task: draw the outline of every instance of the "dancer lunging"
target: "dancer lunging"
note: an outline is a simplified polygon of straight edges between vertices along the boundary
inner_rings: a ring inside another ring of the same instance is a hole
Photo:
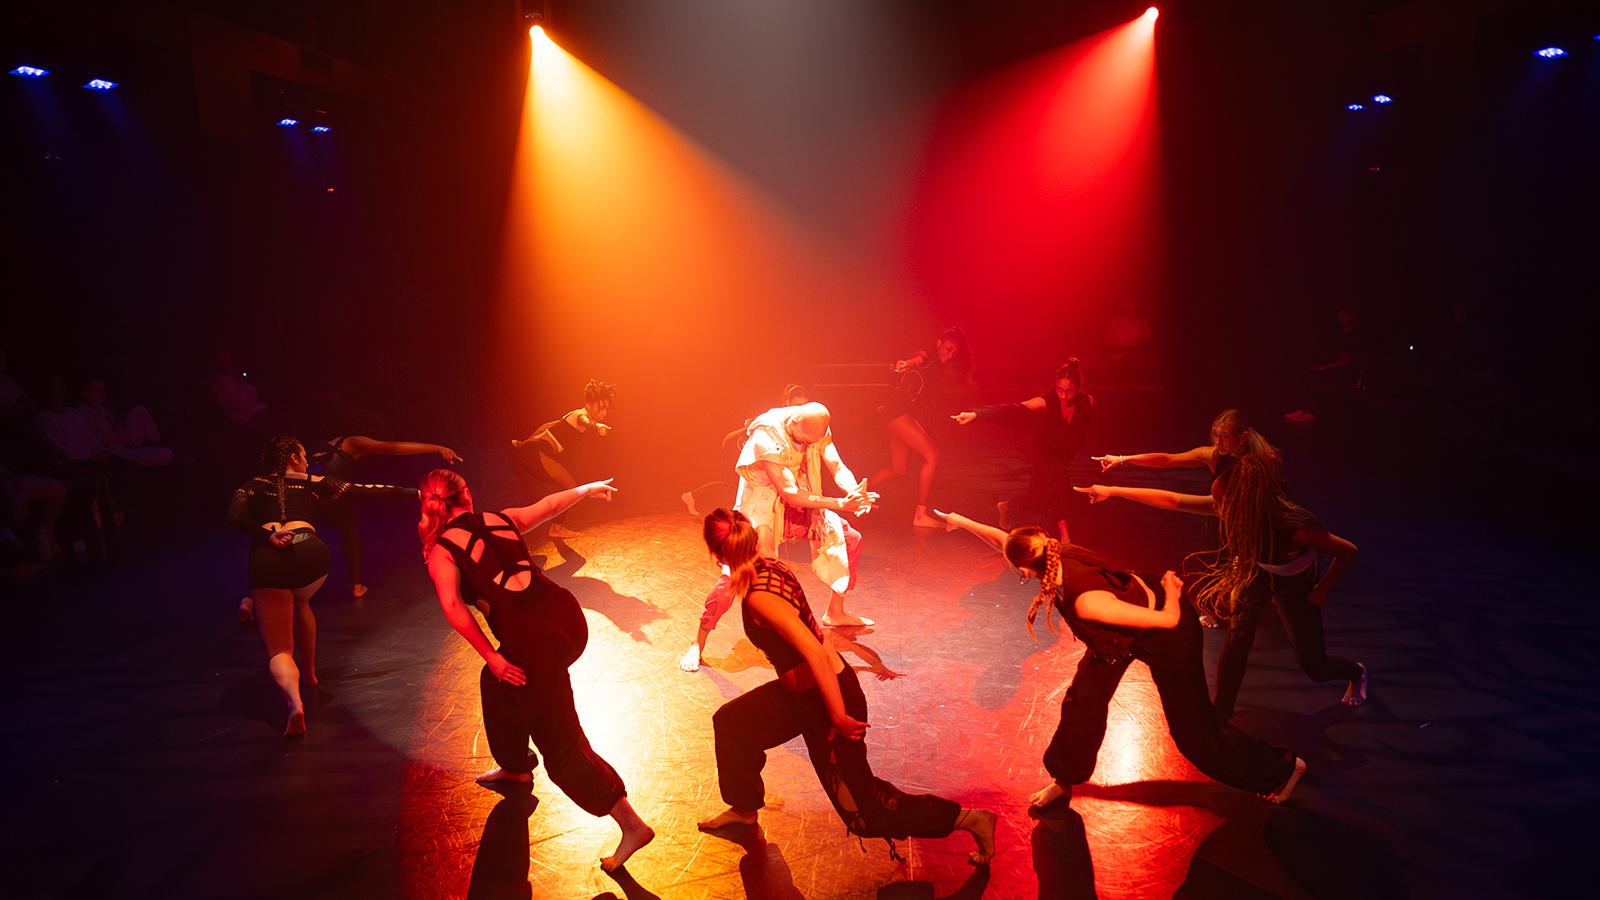
[[[1204,562],[1194,593],[1196,607],[1227,625],[1228,631],[1218,663],[1215,711],[1224,722],[1232,716],[1261,612],[1270,600],[1276,607],[1300,669],[1314,682],[1347,680],[1347,688],[1340,702],[1351,707],[1366,702],[1368,673],[1363,663],[1327,654],[1321,610],[1332,590],[1356,559],[1358,548],[1353,543],[1328,531],[1310,512],[1288,499],[1272,457],[1254,453],[1239,457],[1228,473],[1214,482],[1212,496],[1186,495],[1163,490],[1096,485],[1079,489],[1097,503],[1115,496],[1158,507],[1218,517],[1219,550],[1195,555]],[[1318,553],[1328,556],[1332,562],[1319,576]]]
[[[569,468],[583,464],[586,446],[596,439],[610,435],[611,426],[605,423],[616,400],[616,387],[603,381],[591,380],[584,386],[584,405],[540,426],[525,438],[511,440],[512,447],[518,452],[514,460],[516,470],[525,487],[536,495],[573,488],[579,483]],[[566,527],[559,516],[550,522],[549,537],[560,539],[575,537],[578,533]]]
[[[582,653],[588,641],[587,623],[574,595],[550,580],[532,562],[522,536],[591,494],[608,500],[613,491],[609,481],[586,484],[548,496],[531,505],[477,514],[466,481],[456,472],[436,468],[422,480],[422,512],[418,527],[425,562],[446,619],[486,662],[479,676],[485,736],[498,767],[478,777],[478,782],[530,782],[538,758],[528,749],[530,739],[543,756],[549,777],[574,802],[593,816],[611,816],[623,832],[615,852],[600,862],[610,872],[653,839],[654,832],[633,809],[620,776],[591,747],[576,713],[568,668]],[[470,602],[482,611],[500,645],[495,649],[467,607]]]
[[[341,502],[359,498],[385,499],[417,497],[413,489],[378,485],[359,485],[308,474],[305,448],[293,437],[275,437],[263,453],[263,472],[235,490],[229,510],[229,521],[252,538],[247,569],[254,617],[267,650],[269,672],[289,705],[285,736],[305,733],[306,727],[300,681],[314,688],[318,682],[315,665],[316,623],[309,603],[328,575],[329,553],[310,521],[321,516],[324,501]],[[304,666],[296,664],[297,651]]]
[[[1033,437],[1026,452],[1033,471],[1027,493],[1016,500],[998,502],[997,507],[1002,528],[1008,526],[1013,519],[1054,529],[1065,539],[1067,507],[1071,494],[1069,467],[1086,440],[1095,410],[1094,398],[1083,390],[1083,378],[1079,359],[1071,358],[1058,367],[1052,391],[1015,403],[984,407],[954,415],[953,420],[962,425],[982,421],[1032,430]]]
[[[925,349],[895,363],[893,370],[905,380],[896,390],[892,402],[884,406],[885,425],[890,437],[891,464],[870,477],[869,481],[878,486],[909,471],[911,453],[922,459],[917,474],[917,496],[912,525],[937,528],[943,524],[928,514],[928,506],[939,459],[939,449],[930,432],[961,408],[960,404],[968,401],[974,382],[974,366],[969,342],[961,328],[951,327],[940,334],[931,350]]]
[[[766,751],[802,735],[821,784],[850,832],[862,837],[881,837],[891,841],[908,837],[941,838],[958,829],[970,832],[978,843],[968,862],[986,866],[994,856],[995,813],[963,808],[956,802],[932,795],[910,795],[872,774],[863,740],[868,724],[867,704],[853,669],[826,643],[795,575],[783,562],[759,555],[757,530],[744,514],[718,508],[704,520],[704,538],[716,561],[732,572],[732,593],[739,601],[746,634],[769,660],[779,677],[724,704],[713,717],[719,786],[728,809],[699,823],[701,831],[755,825],[764,802],[763,770]]]
[[[967,530],[1003,552],[1009,564],[1025,577],[1040,578],[1040,589],[1027,612],[1030,634],[1040,606],[1046,606],[1047,626],[1054,628],[1051,616],[1057,611],[1087,648],[1063,700],[1061,719],[1043,758],[1053,782],[1031,796],[1030,807],[1039,808],[1071,795],[1072,786],[1086,782],[1092,774],[1107,725],[1108,706],[1131,660],[1145,661],[1156,686],[1171,735],[1180,752],[1203,773],[1220,782],[1280,803],[1288,799],[1307,766],[1290,752],[1244,734],[1214,718],[1207,697],[1200,630],[1194,612],[1182,597],[1183,582],[1170,570],[1159,579],[1142,577],[1085,548],[1052,538],[1046,530],[1029,526],[1006,532],[956,514],[942,514],[949,528]],[[1151,588],[1151,582],[1159,583],[1161,595]]]

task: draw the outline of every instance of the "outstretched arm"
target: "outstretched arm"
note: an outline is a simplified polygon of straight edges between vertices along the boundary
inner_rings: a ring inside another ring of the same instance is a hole
[[[501,511],[520,532],[526,533],[559,514],[591,494],[607,500],[616,492],[611,484],[612,478],[577,486],[571,489],[551,494],[528,506],[505,509]]]
[[[1208,495],[1192,495],[1157,489],[1100,485],[1096,484],[1088,487],[1073,487],[1075,491],[1089,495],[1091,503],[1098,503],[1108,499],[1121,498],[1158,508],[1180,511],[1199,515],[1216,516],[1215,501]]]
[[[1213,446],[1203,446],[1180,453],[1144,453],[1128,455],[1117,455],[1109,454],[1090,458],[1101,463],[1103,472],[1125,465],[1155,468],[1161,468],[1211,466],[1215,450]]]
[[[1309,548],[1329,557],[1333,560],[1307,599],[1316,606],[1324,605],[1332,589],[1355,562],[1360,549],[1353,543],[1324,529],[1299,529],[1293,536],[1293,542]]]
[[[548,421],[540,426],[525,438],[518,440],[513,440],[513,446],[519,447],[537,440],[541,440],[548,444],[556,453],[562,453],[564,449],[552,430],[561,419]]]
[[[431,443],[403,441],[382,441],[364,436],[351,436],[343,439],[340,447],[353,457],[358,458],[367,455],[412,455],[437,454],[446,462],[451,464],[462,461],[461,457],[448,447]]]
[[[958,424],[966,425],[974,421],[980,421],[1012,427],[1019,427],[1029,423],[1029,414],[1043,411],[1048,407],[1045,399],[1039,395],[1018,403],[1013,403],[979,407],[974,410],[959,413],[951,417]]]
[[[378,484],[352,483],[333,478],[314,478],[313,482],[322,486],[322,496],[329,500],[339,501],[356,500],[397,500],[408,499],[415,500],[420,498],[420,492],[415,488]]]
[[[523,670],[507,661],[491,644],[478,621],[468,609],[460,594],[459,571],[448,551],[436,545],[429,555],[427,568],[435,587],[442,611],[450,624],[488,664],[492,673],[502,681],[514,685],[524,685],[527,679]]]
[[[959,528],[975,535],[997,550],[1002,550],[1009,533],[993,526],[978,522],[960,514],[943,512],[936,510],[932,514],[946,523],[947,531]]]

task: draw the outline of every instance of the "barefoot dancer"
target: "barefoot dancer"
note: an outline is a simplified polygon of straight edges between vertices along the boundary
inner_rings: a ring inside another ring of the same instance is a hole
[[[1017,501],[1001,501],[997,506],[1002,527],[1009,524],[1013,506],[1020,507],[1018,516],[1057,531],[1065,539],[1067,504],[1071,496],[1069,467],[1086,440],[1095,409],[1094,397],[1084,392],[1080,361],[1073,357],[1057,369],[1053,391],[1018,403],[983,407],[954,415],[953,420],[962,425],[981,420],[1009,426],[1029,428],[1035,433],[1027,454],[1033,471],[1027,493]]]
[[[306,728],[300,686],[302,675],[308,687],[318,684],[315,667],[316,623],[309,602],[328,576],[329,552],[310,522],[319,516],[325,500],[416,498],[415,490],[390,486],[350,484],[337,479],[308,475],[305,448],[293,437],[275,437],[263,453],[264,474],[251,479],[235,491],[228,513],[229,521],[253,539],[247,568],[254,616],[269,655],[269,671],[287,702],[289,713],[284,735],[304,734]],[[297,648],[305,665],[297,666],[294,656]]]
[[[1196,583],[1195,606],[1229,626],[1218,662],[1215,709],[1221,721],[1231,719],[1260,615],[1269,600],[1276,606],[1298,664],[1311,681],[1345,680],[1349,683],[1340,703],[1356,707],[1367,700],[1367,670],[1361,662],[1327,655],[1321,611],[1335,585],[1355,561],[1359,549],[1351,542],[1328,531],[1311,513],[1288,499],[1270,457],[1253,453],[1240,457],[1227,474],[1213,483],[1213,496],[1187,495],[1162,490],[1098,485],[1077,489],[1089,495],[1093,504],[1116,496],[1157,507],[1218,517],[1220,541],[1218,551],[1197,555],[1208,560]],[[1333,560],[1319,579],[1318,552]]]
[[[520,452],[515,457],[516,471],[530,493],[540,494],[569,489],[578,484],[568,466],[584,459],[584,447],[594,439],[609,436],[612,427],[605,424],[616,398],[615,386],[602,381],[591,380],[584,386],[584,406],[542,425],[525,438],[511,440],[512,447]],[[560,539],[575,537],[578,533],[566,527],[559,516],[550,523],[549,537]],[[565,457],[566,465],[555,457]]]
[[[615,853],[601,860],[602,869],[613,871],[654,838],[654,832],[631,807],[623,782],[611,766],[591,748],[575,709],[568,667],[582,654],[589,636],[585,617],[572,593],[550,581],[531,561],[522,535],[563,512],[589,494],[608,500],[613,492],[609,480],[581,485],[546,497],[529,506],[476,514],[466,480],[451,470],[434,469],[421,481],[422,512],[418,527],[425,561],[446,619],[486,662],[479,676],[485,736],[498,767],[478,777],[480,783],[503,781],[529,783],[538,758],[528,748],[530,738],[543,756],[550,779],[578,805],[593,816],[611,816],[623,831]],[[466,606],[471,602],[482,611],[500,645],[496,650]]]
[[[779,678],[725,703],[714,715],[718,782],[728,809],[699,823],[701,831],[755,825],[764,801],[763,769],[766,751],[802,735],[822,786],[850,833],[889,840],[891,856],[899,858],[893,841],[910,837],[943,838],[958,829],[970,832],[978,843],[968,862],[986,866],[994,856],[995,813],[962,808],[954,801],[931,795],[909,795],[872,774],[863,740],[869,711],[854,671],[825,640],[796,577],[784,562],[759,556],[757,531],[744,514],[719,508],[705,518],[704,538],[716,561],[732,572],[732,594],[739,600],[746,636],[765,654]]]
[[[1146,580],[1084,548],[1051,538],[1045,530],[1029,526],[1006,532],[956,514],[943,515],[949,528],[967,530],[1003,552],[1007,560],[1024,578],[1039,577],[1041,587],[1027,613],[1030,634],[1039,607],[1047,605],[1047,626],[1054,628],[1051,616],[1057,610],[1087,648],[1063,700],[1061,719],[1043,759],[1053,782],[1031,796],[1030,807],[1040,808],[1070,795],[1072,786],[1086,782],[1093,773],[1105,730],[1109,704],[1131,660],[1146,662],[1158,691],[1171,736],[1181,753],[1202,772],[1218,781],[1280,803],[1288,799],[1307,766],[1290,753],[1216,722],[1207,698],[1200,630],[1192,608],[1181,601],[1182,583],[1171,570],[1158,579],[1164,593],[1160,602]]]
[[[943,524],[928,514],[928,506],[940,452],[928,429],[960,409],[974,382],[974,367],[970,344],[961,328],[951,327],[940,334],[932,350],[922,350],[894,364],[894,373],[906,375],[921,385],[914,395],[902,389],[895,392],[894,401],[883,408],[890,437],[891,463],[868,479],[878,486],[908,472],[910,455],[914,453],[922,459],[918,472],[917,498],[912,524],[921,527],[939,528]]]

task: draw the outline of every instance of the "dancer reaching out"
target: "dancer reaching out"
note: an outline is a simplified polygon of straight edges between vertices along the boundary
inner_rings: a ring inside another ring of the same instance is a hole
[[[235,490],[228,514],[229,521],[253,539],[249,554],[248,573],[254,617],[267,650],[269,671],[289,706],[285,736],[304,734],[306,727],[300,684],[302,677],[310,688],[318,684],[315,665],[316,623],[309,602],[326,579],[330,553],[311,523],[326,503],[362,499],[416,498],[414,489],[377,485],[361,485],[309,474],[305,448],[293,437],[274,437],[263,454],[263,472]],[[297,650],[304,666],[295,663]]]
[[[1161,578],[1143,577],[1085,548],[1055,539],[1042,528],[1027,526],[1007,532],[960,515],[939,513],[950,529],[965,529],[1001,551],[1010,565],[1025,578],[1038,578],[1041,586],[1027,613],[1030,634],[1040,607],[1046,607],[1047,626],[1054,628],[1051,614],[1058,612],[1087,648],[1063,700],[1061,718],[1043,759],[1053,781],[1030,797],[1031,808],[1041,808],[1071,795],[1072,786],[1086,782],[1093,773],[1106,728],[1109,702],[1132,659],[1146,662],[1160,697],[1170,733],[1180,752],[1203,773],[1218,781],[1281,804],[1290,797],[1307,765],[1287,750],[1272,746],[1215,720],[1207,697],[1199,626],[1193,611],[1182,599],[1183,582],[1169,569]],[[1161,598],[1149,585],[1159,583]]]
[[[530,505],[476,513],[469,487],[459,473],[436,468],[422,479],[422,512],[418,527],[425,562],[447,621],[485,661],[479,678],[486,740],[498,767],[478,777],[478,782],[530,782],[537,758],[528,748],[530,738],[543,757],[551,780],[587,813],[614,818],[623,833],[615,852],[600,861],[606,871],[615,870],[656,835],[631,806],[621,777],[591,747],[576,712],[568,668],[584,652],[588,638],[587,623],[574,595],[550,580],[532,562],[522,536],[590,495],[608,499],[614,492],[609,480],[581,485],[546,497]],[[500,645],[495,649],[467,607],[470,602],[482,611]]]
[[[1357,707],[1366,701],[1368,676],[1363,663],[1327,654],[1321,612],[1333,588],[1355,562],[1357,545],[1329,531],[1309,511],[1288,499],[1271,457],[1252,453],[1238,458],[1227,474],[1213,483],[1212,496],[1188,495],[1162,490],[1098,485],[1078,489],[1097,503],[1117,496],[1152,506],[1218,517],[1220,542],[1217,552],[1196,554],[1204,562],[1194,594],[1196,607],[1229,626],[1218,662],[1215,709],[1222,721],[1231,719],[1261,612],[1270,600],[1276,606],[1299,667],[1313,682],[1348,681],[1341,703]],[[1319,575],[1318,553],[1327,555],[1332,563]]]
[[[925,349],[895,363],[893,371],[907,379],[895,392],[893,401],[884,407],[885,426],[890,436],[891,463],[868,479],[880,488],[884,483],[908,472],[910,456],[914,452],[922,461],[917,473],[917,496],[912,525],[937,528],[943,524],[928,514],[928,506],[939,459],[939,450],[930,433],[930,428],[959,409],[974,385],[974,365],[969,340],[959,327],[950,327],[940,334],[931,350]],[[915,390],[908,389],[908,383],[917,385]]]
[[[964,809],[954,801],[931,795],[909,795],[872,774],[863,739],[869,726],[867,705],[855,673],[826,642],[795,576],[785,563],[759,555],[757,530],[744,514],[719,508],[705,518],[704,539],[715,560],[732,572],[732,594],[739,600],[747,638],[765,654],[779,678],[725,703],[713,716],[719,787],[728,809],[699,823],[701,831],[755,825],[764,802],[763,769],[766,751],[802,735],[822,786],[851,834],[889,839],[892,856],[899,857],[892,841],[910,837],[941,838],[958,829],[972,833],[978,848],[968,856],[972,865],[987,865],[994,856],[995,813],[986,810]]]
[[[531,494],[543,494],[572,488],[579,483],[569,469],[583,461],[585,449],[595,437],[604,438],[610,434],[611,426],[605,423],[617,399],[615,387],[608,383],[592,379],[584,385],[584,405],[540,426],[525,438],[511,440],[512,447],[520,452],[515,457],[516,471]],[[578,533],[566,527],[559,516],[550,522],[549,536],[558,539],[577,537]]]
[[[1255,454],[1264,456],[1282,481],[1282,456],[1262,435],[1249,425],[1238,409],[1224,409],[1213,421],[1210,432],[1213,443],[1180,453],[1143,453],[1127,455],[1109,454],[1090,458],[1100,463],[1102,473],[1125,465],[1153,468],[1207,467],[1213,474],[1213,480],[1221,478],[1242,455]]]
[[[952,419],[962,425],[983,421],[1033,430],[1033,439],[1027,452],[1032,472],[1027,494],[1013,501],[1001,501],[997,505],[1001,526],[1007,526],[1013,517],[1049,527],[1065,538],[1067,505],[1071,496],[1069,467],[1086,440],[1093,419],[1095,399],[1084,391],[1080,360],[1071,357],[1057,369],[1052,392],[1015,403],[984,407],[956,414]]]

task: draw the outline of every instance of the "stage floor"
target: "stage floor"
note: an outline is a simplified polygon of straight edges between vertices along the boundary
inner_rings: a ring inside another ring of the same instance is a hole
[[[739,843],[697,832],[695,821],[719,808],[710,716],[722,702],[773,677],[731,614],[711,638],[703,671],[685,674],[674,663],[693,635],[706,588],[715,576],[692,519],[667,496],[587,510],[580,538],[535,549],[588,610],[590,646],[572,671],[579,711],[596,749],[616,767],[658,837],[614,880],[595,864],[616,842],[613,823],[585,815],[539,772],[530,798],[478,787],[471,778],[490,766],[477,699],[478,658],[445,624],[416,560],[409,521],[380,514],[369,529],[372,594],[357,605],[333,578],[319,603],[322,684],[309,707],[309,736],[287,741],[254,631],[230,621],[242,574],[236,542],[219,533],[81,582],[29,586],[17,615],[35,639],[14,633],[4,675],[15,692],[5,894],[14,897],[628,897],[701,898],[1550,896],[1589,883],[1595,864],[1582,827],[1600,794],[1591,775],[1597,731],[1593,610],[1574,592],[1575,562],[1486,526],[1429,522],[1426,512],[1330,498],[1319,512],[1364,545],[1361,561],[1328,609],[1329,649],[1365,660],[1372,672],[1372,702],[1354,711],[1337,705],[1343,684],[1311,685],[1296,669],[1276,621],[1265,618],[1240,703],[1243,728],[1306,757],[1311,769],[1290,807],[1277,808],[1204,778],[1172,746],[1147,670],[1135,662],[1117,695],[1094,781],[1042,820],[1028,817],[1025,797],[1048,780],[1039,761],[1082,648],[1071,636],[1024,630],[1029,593],[976,538],[910,529],[895,510],[865,519],[865,556],[851,608],[880,624],[840,638],[858,666],[871,708],[870,757],[881,778],[999,812],[998,854],[990,871],[967,866],[968,837],[902,842],[905,864],[891,862],[884,842],[850,838],[819,788],[800,741],[770,752],[762,830]],[[1201,539],[1197,520],[1110,503],[1082,513],[1076,537],[1145,568],[1172,565]],[[800,565],[814,609],[826,603],[820,584]],[[1206,633],[1209,668],[1222,635]]]

